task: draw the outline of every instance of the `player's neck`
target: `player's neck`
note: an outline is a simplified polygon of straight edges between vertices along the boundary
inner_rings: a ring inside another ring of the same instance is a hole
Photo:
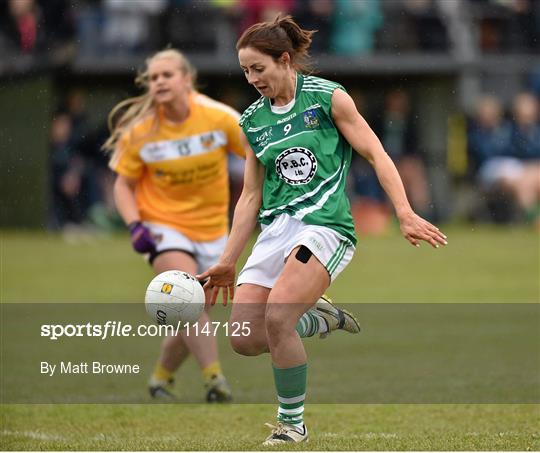
[[[182,123],[188,118],[189,114],[189,103],[187,98],[185,102],[179,102],[163,104],[162,109],[163,114],[166,120],[175,123]]]
[[[274,106],[283,106],[289,104],[295,97],[296,90],[297,76],[296,71],[293,71],[287,78],[284,84],[280,93],[271,101]]]

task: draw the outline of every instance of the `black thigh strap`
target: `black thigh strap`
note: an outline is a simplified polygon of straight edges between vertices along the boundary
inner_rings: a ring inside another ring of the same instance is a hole
[[[307,263],[312,255],[312,253],[306,246],[302,245],[301,245],[295,256],[297,260],[298,260],[303,263]]]

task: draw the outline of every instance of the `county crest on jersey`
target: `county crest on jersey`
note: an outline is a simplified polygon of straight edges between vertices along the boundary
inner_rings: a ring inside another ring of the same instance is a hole
[[[239,121],[256,156],[265,168],[262,206],[259,213],[259,223],[268,224],[277,216],[285,213],[308,224],[322,225],[333,229],[355,245],[356,239],[349,201],[345,193],[346,178],[350,165],[352,151],[351,147],[335,126],[331,112],[332,95],[335,89],[344,89],[340,84],[317,77],[298,74],[297,78],[294,107],[286,113],[281,114],[272,111],[269,98],[262,97],[245,110]]]

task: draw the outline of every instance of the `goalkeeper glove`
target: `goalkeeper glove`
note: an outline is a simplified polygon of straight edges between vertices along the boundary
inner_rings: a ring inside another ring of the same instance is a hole
[[[129,224],[128,228],[130,232],[132,245],[134,250],[139,253],[151,253],[155,252],[156,245],[154,239],[152,238],[150,230],[139,221],[136,221]]]

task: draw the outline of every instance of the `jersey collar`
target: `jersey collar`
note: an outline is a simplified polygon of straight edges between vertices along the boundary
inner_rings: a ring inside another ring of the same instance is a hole
[[[294,107],[295,104],[296,106],[296,101],[298,100],[302,87],[304,78],[303,74],[301,74],[297,72],[296,75],[296,86],[294,98],[291,102],[295,101],[293,107],[291,108],[286,112],[282,113],[275,112],[273,111],[271,102],[270,98],[266,98],[265,101],[268,108],[272,113],[279,115],[289,113]]]

